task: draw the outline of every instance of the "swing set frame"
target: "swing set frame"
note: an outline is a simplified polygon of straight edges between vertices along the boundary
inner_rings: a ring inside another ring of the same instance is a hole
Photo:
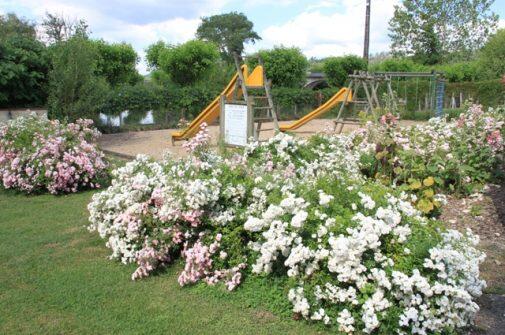
[[[344,107],[350,103],[364,106],[364,112],[372,116],[374,120],[379,119],[375,111],[382,108],[378,95],[378,90],[381,85],[386,85],[386,93],[393,104],[393,109],[397,110],[397,105],[392,84],[392,79],[396,78],[398,82],[402,78],[417,78],[416,95],[417,105],[418,102],[419,78],[430,78],[429,105],[431,110],[437,108],[437,114],[442,113],[442,108],[444,89],[444,83],[443,74],[439,72],[378,72],[370,73],[363,71],[356,71],[351,75],[349,75],[350,81],[347,92],[341,105],[335,121],[335,125],[334,129],[337,133],[341,133],[345,124],[358,124],[360,121],[353,119],[347,119],[343,117]],[[360,88],[364,91],[364,99],[358,99]],[[407,103],[406,96],[406,84],[405,87],[405,104]],[[350,92],[352,91],[353,100],[350,100]]]

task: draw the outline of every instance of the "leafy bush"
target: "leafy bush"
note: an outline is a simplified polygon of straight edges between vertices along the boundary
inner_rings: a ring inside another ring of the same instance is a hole
[[[489,80],[473,82],[447,83],[445,89],[446,102],[453,96],[458,97],[460,93],[463,93],[464,100],[470,100],[487,107],[503,105],[505,101],[505,87],[501,84],[499,79],[492,80]]]
[[[190,85],[202,80],[208,75],[219,58],[219,52],[216,46],[211,43],[198,40],[193,40],[177,46],[160,51],[158,62],[161,69],[170,75],[171,79],[176,83],[182,85]]]
[[[159,58],[161,53],[170,48],[170,45],[161,40],[159,40],[159,41],[150,45],[145,49],[146,57],[146,62],[148,66],[151,70],[154,70],[159,69]]]
[[[380,62],[370,65],[370,71],[375,72],[423,72],[430,71],[430,68],[417,63],[408,58],[389,58]]]
[[[102,104],[98,107],[98,111],[107,115],[120,115],[122,112],[127,110],[133,113],[142,113],[154,109],[158,109],[162,104],[163,95],[162,88],[158,86],[141,83],[133,86],[129,85],[124,85],[116,88],[109,91]]]
[[[489,38],[487,42],[482,49],[479,56],[480,70],[486,78],[490,79],[494,79],[502,77],[505,73],[505,29],[500,29],[494,35]]]
[[[45,47],[40,41],[36,40],[34,26],[19,19],[13,13],[6,16],[0,15],[0,107],[15,107],[40,106],[44,105],[47,95],[47,74],[49,66],[49,62]]]
[[[481,78],[481,74],[479,64],[475,61],[471,61],[467,62],[461,62],[441,65],[436,67],[437,71],[443,72],[444,78],[451,82],[462,82],[475,81]]]
[[[73,37],[67,41],[53,46],[52,53],[52,69],[50,73],[50,80],[48,104],[48,111],[50,118],[62,120],[74,121],[80,118],[87,118],[96,120],[98,116],[97,108],[101,103],[105,97],[109,89],[106,80],[96,75],[98,55],[96,49],[91,41],[80,37]]]
[[[112,251],[111,257],[126,263],[138,263],[132,279],[143,278],[177,258],[183,258],[184,268],[178,279],[181,286],[202,282],[212,285],[222,284],[230,291],[242,283],[245,276],[259,276],[276,283],[282,280],[295,317],[323,323],[342,333],[453,333],[471,323],[478,309],[474,299],[480,295],[485,284],[479,277],[479,264],[485,256],[475,248],[479,240],[469,232],[465,234],[445,229],[439,222],[428,219],[414,205],[423,209],[413,192],[419,187],[391,187],[367,178],[362,172],[386,156],[376,157],[378,147],[385,145],[383,131],[394,132],[392,116],[386,116],[374,143],[371,130],[360,130],[350,135],[331,136],[322,134],[307,140],[280,134],[266,142],[249,144],[243,152],[221,156],[208,150],[208,135],[205,128],[185,145],[191,153],[190,158],[155,162],[142,155],[115,171],[113,185],[103,192],[95,194],[88,208],[90,212],[90,230],[98,232]],[[495,111],[476,117],[477,110],[473,109],[464,118],[467,128],[438,121],[430,134],[440,136],[426,148],[418,143],[411,128],[398,144],[407,153],[409,144],[416,150],[423,150],[419,159],[429,161],[433,152],[456,153],[465,142],[442,141],[450,139],[449,129],[473,143],[473,138],[496,157],[503,151],[502,135],[494,132],[501,122]],[[424,178],[420,187],[425,191],[436,183],[436,178]],[[401,154],[398,162],[415,175],[415,166],[406,166]],[[484,175],[491,165],[473,166]],[[432,201],[443,202],[444,196],[429,194]],[[441,173],[437,177],[451,179],[451,175]],[[482,127],[480,122],[488,123],[492,128]]]
[[[309,63],[299,48],[291,47],[292,48],[277,46],[270,50],[262,50],[258,52],[258,55],[252,55],[248,60],[249,67],[253,68],[258,64],[258,60],[257,56],[261,57],[264,63],[267,78],[272,80],[273,87],[285,87],[296,88],[302,86],[305,81],[306,73]]]
[[[428,124],[402,128],[387,123],[381,126],[372,126],[364,132],[365,141],[359,140],[360,146],[367,146],[372,143],[369,154],[371,156],[368,174],[389,182],[401,184],[412,190],[418,190],[423,194],[432,194],[439,191],[464,193],[469,194],[481,188],[483,184],[492,180],[497,169],[503,161],[503,155],[505,130],[504,126],[505,116],[502,109],[491,109],[487,112],[483,111],[481,106],[473,105],[466,113],[462,113],[455,121],[448,122],[444,119],[431,119]],[[432,210],[432,204],[423,203],[429,207],[427,212]],[[421,185],[432,187],[427,192]],[[432,178],[428,186],[424,181],[428,178]]]
[[[0,127],[0,178],[5,188],[18,190],[29,193],[48,191],[54,194],[76,192],[80,189],[87,188],[99,188],[107,176],[106,170],[107,166],[103,154],[94,143],[99,133],[91,127],[92,120],[79,120],[75,123],[68,124],[41,119],[34,114],[33,115],[16,119]]]
[[[340,87],[344,86],[348,79],[348,75],[353,73],[355,71],[364,71],[367,69],[367,65],[366,61],[361,58],[357,56],[351,55],[340,57],[332,57],[325,59],[323,66],[323,70],[327,77],[328,83],[332,86]]]
[[[97,50],[97,54],[98,58],[97,63],[97,74],[104,77],[111,86],[117,86],[123,84],[129,84],[133,85],[142,80],[142,76],[137,71],[135,67],[139,59],[135,49],[130,44],[124,43],[115,43],[111,44],[102,40],[98,40],[93,42]]]

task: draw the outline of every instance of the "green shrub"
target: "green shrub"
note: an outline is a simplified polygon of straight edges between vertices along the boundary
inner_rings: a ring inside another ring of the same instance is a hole
[[[162,70],[169,74],[173,82],[182,85],[188,85],[193,84],[206,78],[219,58],[219,52],[217,48],[214,44],[198,40],[192,40],[180,45],[161,51],[159,57],[159,65]]]
[[[42,106],[45,102],[47,95],[47,75],[49,64],[45,46],[40,41],[36,40],[34,27],[28,23],[19,19],[13,14],[8,14],[6,17],[0,15],[0,107],[15,107]]]
[[[264,63],[267,78],[272,79],[272,84],[276,87],[289,87],[294,88],[299,87],[304,84],[307,69],[309,64],[306,58],[299,48],[294,47],[290,48],[279,46],[269,50],[263,50],[258,52]],[[258,64],[258,60],[256,56],[248,58],[248,64],[252,69]]]
[[[459,82],[477,81],[480,77],[480,69],[478,63],[474,61],[470,61],[468,62],[461,62],[441,65],[436,67],[436,70],[442,72],[447,80],[452,83]]]
[[[52,69],[50,73],[50,83],[48,103],[48,110],[50,118],[55,118],[72,122],[80,118],[86,118],[97,120],[98,116],[98,108],[106,96],[109,89],[105,79],[96,75],[97,63],[98,58],[96,49],[91,41],[80,37],[73,37],[67,41],[55,45],[52,50]]]
[[[97,74],[104,77],[112,87],[123,84],[134,84],[142,80],[142,76],[137,71],[135,67],[139,59],[135,49],[130,44],[124,43],[108,43],[102,40],[93,41],[97,49]]]
[[[332,86],[339,87],[344,86],[348,78],[348,75],[353,73],[355,71],[363,71],[367,69],[367,65],[366,61],[359,57],[352,55],[340,57],[332,57],[328,58],[324,61],[323,68],[324,73],[326,74],[328,83]]]
[[[490,107],[505,104],[505,86],[503,86],[498,78],[493,80],[489,80],[474,82],[448,83],[445,89],[445,98],[447,102],[454,93],[455,98],[459,96],[462,91],[464,100],[470,99],[477,103],[481,104],[486,107]]]
[[[120,115],[121,112],[127,110],[131,113],[143,113],[149,110],[159,108],[162,103],[161,99],[162,95],[161,88],[155,85],[141,83],[133,86],[129,85],[124,85],[116,88],[108,92],[107,96],[103,104],[99,108],[99,112],[108,115]]]
[[[498,78],[502,77],[505,73],[505,29],[499,29],[497,33],[490,38],[482,49],[479,58],[480,69],[482,72],[485,78],[491,79]]]
[[[373,72],[424,72],[429,71],[429,68],[420,64],[416,63],[408,58],[389,58],[380,62],[370,65],[369,69]]]

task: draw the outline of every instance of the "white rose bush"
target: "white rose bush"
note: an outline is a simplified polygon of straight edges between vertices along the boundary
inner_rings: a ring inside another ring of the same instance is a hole
[[[137,265],[131,279],[145,277],[179,259],[184,263],[178,281],[181,286],[202,282],[211,285],[222,285],[230,291],[239,287],[247,276],[285,283],[285,296],[295,316],[330,327],[338,333],[357,334],[451,334],[471,325],[478,309],[475,299],[481,295],[486,283],[479,278],[479,265],[486,256],[477,249],[478,238],[469,231],[463,233],[448,229],[432,215],[428,216],[417,207],[417,189],[403,187],[406,182],[397,177],[384,184],[384,178],[372,178],[371,173],[384,158],[375,156],[380,141],[373,142],[373,136],[383,139],[383,132],[400,132],[381,125],[346,135],[317,135],[307,140],[281,134],[263,143],[253,143],[240,152],[213,153],[207,148],[208,138],[204,125],[201,133],[185,146],[192,154],[184,160],[166,157],[158,163],[143,155],[114,171],[111,187],[94,195],[88,207],[90,214],[89,230],[98,232],[112,252],[110,258]],[[503,141],[493,134],[493,158],[498,162],[503,152]],[[480,135],[485,138],[498,129],[499,116],[485,112],[493,121],[493,128]],[[454,127],[455,121],[438,127],[444,133]],[[407,166],[399,155],[394,168]],[[441,194],[436,201],[443,202]],[[446,150],[435,147],[429,150]]]
[[[0,126],[0,181],[5,188],[18,190],[27,193],[49,192],[53,194],[72,193],[82,189],[99,188],[103,182],[108,180],[107,164],[103,152],[99,150],[95,142],[100,133],[92,127],[93,121],[80,119],[73,123],[62,123],[56,120],[48,120],[32,115],[18,118]]]

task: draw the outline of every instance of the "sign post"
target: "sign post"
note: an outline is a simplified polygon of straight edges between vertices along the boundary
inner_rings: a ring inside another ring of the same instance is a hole
[[[232,146],[239,147],[247,145],[249,138],[253,136],[253,131],[252,110],[250,104],[241,101],[227,102],[225,96],[221,96],[220,103],[221,101],[221,109],[220,126],[221,138],[227,146]]]

